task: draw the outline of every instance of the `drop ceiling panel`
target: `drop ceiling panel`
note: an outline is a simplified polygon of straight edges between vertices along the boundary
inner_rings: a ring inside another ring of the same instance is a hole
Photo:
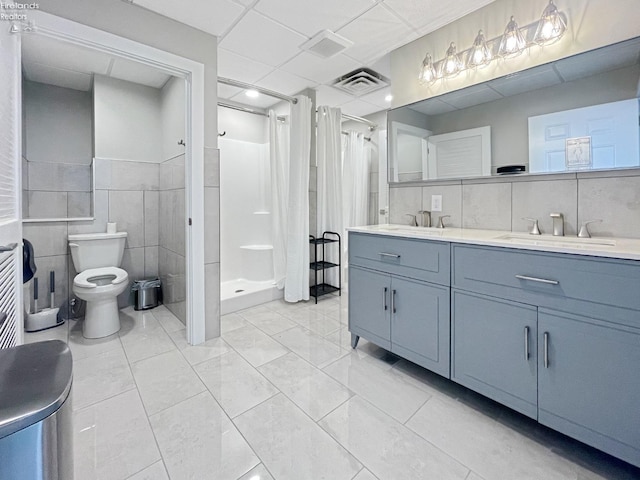
[[[273,67],[260,62],[255,61],[224,49],[218,49],[218,76],[232,79],[248,83],[253,83],[266,75],[273,70]]]
[[[257,82],[256,83],[257,86],[272,90],[287,95],[294,95],[308,87],[314,88],[317,84],[314,82],[281,70],[275,70]]]
[[[416,104],[408,107],[420,113],[427,115],[435,115],[452,112],[458,110],[451,105],[436,98],[432,98],[426,101],[420,102]]]
[[[273,66],[280,65],[298,53],[300,45],[305,42],[307,38],[259,14],[249,11],[242,19],[222,41],[220,47],[249,58]]]
[[[301,76],[317,83],[326,83],[335,79],[359,67],[361,63],[342,54],[327,59],[323,59],[307,52],[303,52],[282,66],[282,70]]]
[[[241,92],[230,99],[235,102],[252,107],[263,108],[267,108],[281,101],[280,99],[275,98],[265,95],[261,95],[256,98],[251,98],[246,96],[244,92]]]
[[[321,85],[316,90],[316,104],[326,106],[335,106],[343,104],[353,100],[352,96],[342,92],[329,86]]]
[[[114,78],[152,87],[157,88],[162,88],[171,76],[153,67],[129,60],[117,58],[114,62],[109,75]]]
[[[109,55],[93,50],[43,36],[35,35],[22,35],[21,39],[22,43],[22,57],[25,61],[78,72],[106,74],[108,70],[111,59]]]
[[[447,103],[448,103],[459,109],[477,105],[502,98],[502,96],[487,86],[480,84],[460,90],[447,93]]]
[[[335,30],[341,27],[376,4],[374,0],[322,0],[261,0],[254,8],[269,17],[309,37],[324,29]]]
[[[342,112],[351,115],[358,116],[362,116],[377,112],[381,110],[378,106],[363,101],[359,99],[356,99],[339,106]]]
[[[388,78],[391,78],[390,54],[387,54],[382,57],[376,60],[369,65],[368,64],[369,68],[379,73]]]
[[[233,25],[233,24],[242,14],[246,9],[237,3],[230,0],[210,0],[198,2],[195,8],[180,3],[173,0],[132,0],[134,4],[142,6],[148,9],[216,36],[220,36]]]
[[[378,58],[382,55],[417,38],[418,34],[383,6],[379,4],[346,26],[340,29],[337,33],[356,43],[344,52],[348,55],[364,63]]]
[[[83,91],[89,91],[92,84],[92,75],[90,74],[61,69],[45,65],[23,61],[22,66],[26,78],[31,81],[66,88]]]
[[[364,101],[372,104],[377,106],[381,110],[385,110],[390,107],[390,103],[385,100],[386,96],[391,94],[391,87],[387,87],[382,89],[360,97],[360,99]]]
[[[218,83],[217,90],[218,97],[224,99],[230,99],[234,96],[243,91],[243,90],[237,87],[229,86],[224,84]]]
[[[566,81],[570,81],[603,72],[632,65],[638,62],[638,57],[640,48],[637,42],[627,44],[623,47],[611,48],[605,48],[561,60],[555,63],[557,70]]]
[[[539,67],[534,68],[509,76],[488,82],[488,85],[494,90],[506,97],[551,86],[561,83],[561,80],[551,65],[544,65]]]

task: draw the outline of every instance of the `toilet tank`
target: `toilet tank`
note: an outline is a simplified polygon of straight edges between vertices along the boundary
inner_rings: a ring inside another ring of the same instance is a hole
[[[114,233],[97,233],[68,235],[69,245],[74,266],[77,272],[81,272],[88,269],[107,267],[119,267],[121,263],[127,236],[127,232],[118,232]]]

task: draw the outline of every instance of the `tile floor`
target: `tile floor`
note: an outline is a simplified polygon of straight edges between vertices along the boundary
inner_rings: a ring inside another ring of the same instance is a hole
[[[407,362],[362,339],[357,350],[350,349],[347,327],[347,297],[322,298],[319,304],[287,304],[277,301],[222,317],[222,337],[194,347],[187,344],[183,325],[163,306],[147,312],[121,311],[122,330],[112,337],[91,341],[83,338],[79,321],[48,331],[25,335],[28,342],[54,338],[68,341],[74,357],[73,409],[76,480],[108,479],[325,480],[369,480],[464,479],[469,480],[640,479],[640,470],[559,434],[447,380]]]

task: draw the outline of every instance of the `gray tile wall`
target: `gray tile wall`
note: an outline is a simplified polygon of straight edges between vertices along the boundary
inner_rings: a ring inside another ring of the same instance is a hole
[[[523,217],[538,218],[541,233],[552,233],[551,212],[561,212],[565,217],[565,235],[576,235],[582,222],[600,219],[604,221],[590,225],[591,235],[598,236],[640,238],[640,169],[603,172],[572,173],[538,176],[507,177],[431,183],[427,185],[390,186],[390,223],[408,224],[409,218],[404,214],[431,209],[431,195],[443,195],[443,212],[433,212],[434,226],[439,215],[452,215],[444,222],[453,227],[504,230],[528,232],[529,223]]]
[[[219,237],[220,219],[220,151],[216,148],[204,147],[204,171],[205,203],[204,207],[205,213],[205,307],[206,321],[205,338],[209,339],[220,336],[220,241]]]
[[[118,231],[126,231],[128,235],[121,267],[127,271],[131,281],[159,274],[159,234],[158,230],[159,204],[159,165],[150,163],[100,159],[96,159],[96,183],[94,220],[83,222],[27,223],[23,224],[23,236],[33,243],[38,276],[41,280],[39,307],[49,307],[49,297],[44,294],[48,286],[48,274],[52,268],[56,273],[56,306],[60,308],[65,317],[70,316],[68,309],[68,301],[72,293],[73,278],[77,275],[67,248],[67,238],[68,234],[102,232],[106,231],[106,222],[116,222]],[[129,288],[118,297],[119,307],[127,306],[131,302]],[[85,198],[85,205],[89,205],[90,198]]]

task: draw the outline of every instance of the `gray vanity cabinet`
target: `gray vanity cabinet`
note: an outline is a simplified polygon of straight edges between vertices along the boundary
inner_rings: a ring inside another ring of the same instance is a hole
[[[444,376],[449,377],[450,353],[450,330],[449,245],[445,243],[349,233],[349,329],[352,335],[364,338],[409,360]]]
[[[540,308],[538,318],[538,421],[543,424],[640,466],[640,330],[609,323],[607,319],[598,319]]]
[[[454,290],[452,294],[452,346],[451,379],[532,418],[537,418],[537,308],[531,306]]]

